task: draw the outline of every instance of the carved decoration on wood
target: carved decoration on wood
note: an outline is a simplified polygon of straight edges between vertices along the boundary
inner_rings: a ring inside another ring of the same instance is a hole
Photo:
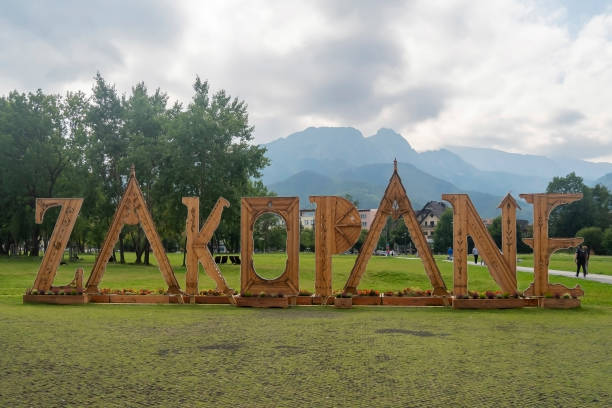
[[[516,271],[516,263],[517,245],[516,238],[517,234],[516,227],[516,210],[521,208],[511,194],[507,194],[497,207],[502,209],[502,248],[501,248],[503,255],[507,262],[511,271]]]
[[[182,203],[188,208],[188,213],[186,223],[187,246],[186,251],[186,293],[190,295],[198,295],[198,279],[199,263],[201,263],[208,276],[215,281],[217,291],[228,294],[233,292],[228,286],[212,256],[207,246],[210,241],[221,220],[223,209],[230,206],[230,203],[224,198],[220,196],[202,228],[199,228],[199,197],[182,197]]]
[[[425,238],[421,230],[412,206],[397,170],[397,161],[394,161],[394,170],[379,206],[373,222],[344,289],[345,293],[356,293],[361,278],[365,272],[368,262],[377,244],[380,235],[389,215],[395,219],[402,217],[424,265],[425,270],[432,285],[434,295],[448,295],[447,289]]]
[[[315,215],[315,295],[320,296],[332,296],[332,255],[342,253],[351,248],[358,239],[361,231],[361,221],[358,211],[352,203],[343,198],[335,196],[311,196],[310,201],[317,204]]]
[[[516,269],[511,269],[506,257],[516,257],[515,253],[502,255],[481,220],[468,195],[464,194],[443,194],[441,198],[453,204],[453,239],[454,267],[454,296],[467,295],[467,235],[471,236],[493,278],[503,291],[512,294],[517,293]],[[510,206],[507,211],[516,211],[516,207]],[[506,238],[512,241],[512,236]],[[507,205],[509,200],[505,200]],[[516,241],[516,235],[513,236]]]
[[[36,278],[34,284],[33,288],[42,291],[50,290],[62,258],[64,252],[83,202],[83,198],[37,198],[36,203],[35,222],[40,225],[43,221],[44,215],[48,209],[57,206],[61,206],[60,214],[53,230],[49,244],[46,250]]]
[[[104,274],[107,264],[124,224],[133,225],[140,224],[150,244],[156,258],[163,277],[168,287],[168,292],[172,294],[180,293],[180,287],[169,262],[160,238],[158,234],[135,175],[134,165],[132,167],[130,177],[126,189],[114,215],[113,220],[105,238],[104,242],[87,283],[87,293],[99,293],[98,286]]]
[[[262,292],[290,295],[298,295],[299,289],[299,197],[243,197],[241,201],[241,293],[249,292],[256,293]],[[266,280],[256,274],[253,262],[253,232],[256,219],[264,213],[275,213],[284,219],[287,230],[287,261],[283,274],[276,279]]]
[[[550,256],[559,249],[573,247],[583,242],[583,238],[549,238],[548,233],[548,222],[551,211],[557,206],[570,203],[581,199],[583,194],[520,194],[520,197],[524,199],[529,203],[533,204],[534,209],[533,214],[533,238],[527,238],[522,240],[534,250],[534,281],[524,293],[527,296],[543,296],[548,293],[555,294],[563,294],[568,292],[575,296],[582,296],[584,293],[579,284],[571,290],[560,284],[550,285],[548,279],[548,271]]]

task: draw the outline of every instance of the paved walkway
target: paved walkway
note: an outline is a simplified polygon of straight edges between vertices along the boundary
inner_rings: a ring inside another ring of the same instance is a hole
[[[554,270],[549,270],[549,275],[555,275],[562,276],[579,280],[593,281],[608,284],[612,284],[612,276],[609,275],[593,274],[588,273],[585,279],[581,274],[579,278],[576,278],[575,272],[568,271]],[[533,268],[529,267],[517,266],[517,271],[525,272],[529,273],[533,273]],[[399,256],[395,258],[417,260],[421,258]],[[474,266],[484,266],[486,265],[476,264],[472,261],[468,261],[468,264]],[[448,260],[443,260],[446,262],[453,262]]]
[[[601,283],[612,284],[612,276],[609,275],[593,274],[588,273],[585,279],[582,275],[582,271],[579,278],[576,278],[575,272],[568,271],[554,270],[549,269],[549,275],[557,275],[575,279],[580,280],[596,281]],[[517,271],[533,273],[533,268],[529,267],[517,266]],[[468,262],[468,264],[472,265],[481,266],[485,266],[479,264],[477,265],[472,262]]]

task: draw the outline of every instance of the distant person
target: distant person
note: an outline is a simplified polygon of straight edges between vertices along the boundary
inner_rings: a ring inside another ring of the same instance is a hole
[[[577,268],[576,277],[579,277],[580,270],[581,266],[583,271],[583,275],[585,278],[587,274],[587,270],[586,266],[588,257],[587,253],[585,249],[582,245],[578,245],[575,252],[574,258],[575,264],[576,262]]]
[[[453,251],[452,247],[449,247],[447,251],[447,259],[450,260],[448,261],[453,260]]]
[[[478,258],[479,254],[478,249],[474,246],[472,253],[474,257],[474,263],[477,264],[478,262]]]

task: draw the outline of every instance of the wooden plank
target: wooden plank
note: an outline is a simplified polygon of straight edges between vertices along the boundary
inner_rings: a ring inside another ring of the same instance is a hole
[[[529,203],[533,204],[534,209],[533,214],[533,239],[524,239],[523,241],[532,247],[534,251],[534,280],[533,284],[525,293],[526,295],[543,296],[547,293],[551,292],[551,288],[549,284],[548,271],[550,257],[556,250],[575,246],[582,242],[583,238],[549,238],[549,229],[548,222],[551,211],[557,206],[573,202],[581,199],[583,194],[558,194],[520,194],[520,197],[524,199]],[[568,291],[571,289],[563,287]]]
[[[198,294],[198,263],[201,263],[207,275],[215,281],[217,290],[223,293],[232,294],[233,290],[229,288],[219,268],[215,262],[208,248],[208,245],[221,220],[223,209],[229,207],[230,203],[224,198],[220,197],[213,208],[202,228],[199,228],[199,197],[183,197],[182,202],[188,209],[188,214],[186,224],[187,248],[186,267],[187,265],[186,282],[187,294],[192,295]]]
[[[332,255],[345,252],[358,240],[361,230],[361,223],[358,211],[353,204],[344,198],[333,196],[310,196],[310,201],[317,204],[315,215],[315,294],[322,296],[332,296]]]
[[[61,206],[60,213],[54,227],[49,244],[45,252],[34,283],[33,288],[42,291],[46,291],[50,289],[53,283],[65,249],[79,213],[83,202],[83,198],[37,198],[36,203],[35,222],[40,225],[43,221],[44,215],[48,209],[57,206]]]
[[[241,201],[241,293],[279,293],[289,296],[298,294],[299,290],[299,232],[300,228],[299,217],[299,197],[243,197]],[[287,230],[287,260],[284,272],[278,278],[269,280],[261,278],[255,271],[253,261],[253,231],[256,218],[265,213],[273,213],[279,215],[285,222]]]
[[[518,293],[516,271],[511,269],[508,263],[497,247],[493,239],[482,222],[468,195],[464,194],[445,194],[441,197],[453,205],[453,241],[455,246],[454,251],[454,292],[455,296],[467,294],[467,235],[471,236],[491,275],[503,291],[512,294]],[[516,253],[507,255],[508,257],[516,257]]]

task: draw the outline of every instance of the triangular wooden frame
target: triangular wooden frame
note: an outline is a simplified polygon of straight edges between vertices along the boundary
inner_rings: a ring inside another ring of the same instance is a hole
[[[392,216],[394,220],[402,217],[423,263],[427,275],[432,285],[434,295],[448,296],[448,291],[425,238],[421,230],[412,206],[397,170],[397,161],[394,160],[394,170],[379,206],[372,225],[344,288],[345,293],[356,293],[361,278],[365,272],[368,262],[372,255],[388,216]]]
[[[99,293],[98,286],[104,274],[109,258],[123,228],[126,224],[131,225],[140,224],[150,244],[159,265],[159,269],[168,287],[168,293],[175,294],[180,293],[180,287],[168,260],[163,246],[135,175],[134,165],[132,166],[129,180],[126,189],[114,215],[114,217],[87,283],[87,293]]]

